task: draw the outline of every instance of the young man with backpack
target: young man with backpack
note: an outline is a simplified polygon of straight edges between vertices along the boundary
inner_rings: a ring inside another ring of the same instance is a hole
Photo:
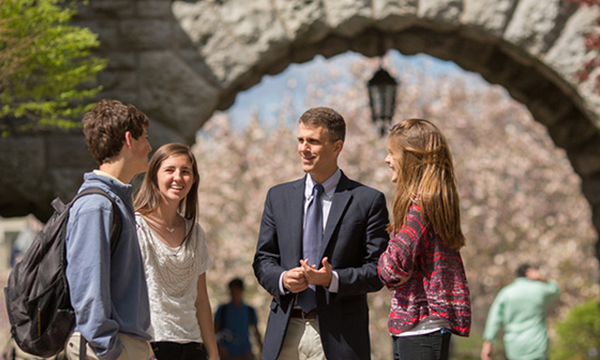
[[[144,360],[152,358],[152,351],[148,342],[150,338],[146,331],[150,324],[150,314],[147,288],[142,260],[137,238],[134,211],[132,203],[133,190],[129,183],[136,174],[146,171],[148,167],[148,155],[151,150],[147,134],[148,118],[132,105],[126,105],[114,100],[102,100],[89,112],[84,115],[82,122],[83,130],[89,150],[99,164],[99,169],[85,174],[79,192],[91,187],[97,187],[108,193],[118,206],[122,221],[121,232],[113,252],[110,240],[113,220],[113,203],[104,196],[96,194],[84,196],[77,200],[70,210],[65,239],[67,264],[66,271],[71,303],[75,311],[75,330],[65,344],[65,354],[69,360],[79,359],[80,345],[86,346],[86,359],[118,360]]]

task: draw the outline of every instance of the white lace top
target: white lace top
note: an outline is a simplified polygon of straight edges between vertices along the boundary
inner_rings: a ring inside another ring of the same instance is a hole
[[[195,303],[197,296],[197,278],[213,264],[208,253],[205,234],[200,225],[190,220],[185,220],[186,227],[185,234],[193,226],[192,234],[180,247],[172,248],[161,242],[155,235],[141,215],[136,213],[137,232],[144,263],[149,295],[151,314],[151,325],[148,331],[155,341],[167,341],[183,343],[190,342],[202,342],[202,338],[196,315]]]

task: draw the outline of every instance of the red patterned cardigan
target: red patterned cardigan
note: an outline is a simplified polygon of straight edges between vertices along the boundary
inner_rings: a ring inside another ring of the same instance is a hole
[[[391,239],[386,250],[379,259],[378,268],[379,277],[389,290],[393,291],[388,326],[391,334],[396,335],[409,330],[430,315],[448,320],[451,326],[451,331],[457,335],[468,336],[470,331],[471,316],[469,290],[460,252],[451,249],[444,245],[440,237],[430,224],[423,222],[418,205],[413,204],[409,210],[405,224]]]

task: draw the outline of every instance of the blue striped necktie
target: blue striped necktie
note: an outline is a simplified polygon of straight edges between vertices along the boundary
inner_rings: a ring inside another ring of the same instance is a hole
[[[306,212],[304,229],[303,234],[303,258],[308,260],[310,265],[318,265],[322,245],[323,229],[321,195],[324,191],[324,187],[320,184],[316,184],[313,188],[312,198],[308,205]],[[316,307],[316,294],[314,285],[310,285],[309,288],[298,294],[298,304],[304,312],[308,312]]]

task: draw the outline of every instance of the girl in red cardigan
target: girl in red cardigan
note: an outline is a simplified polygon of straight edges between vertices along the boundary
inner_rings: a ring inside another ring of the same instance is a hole
[[[393,220],[388,227],[391,237],[387,250],[380,257],[378,267],[379,277],[389,290],[393,291],[388,327],[393,339],[394,360],[431,359],[447,359],[451,334],[469,336],[471,318],[469,291],[462,261],[459,250],[466,244],[460,225],[460,210],[451,152],[444,136],[437,127],[427,120],[408,119],[392,127],[388,141],[388,153],[385,161],[391,169],[391,181],[396,184],[393,205]]]

